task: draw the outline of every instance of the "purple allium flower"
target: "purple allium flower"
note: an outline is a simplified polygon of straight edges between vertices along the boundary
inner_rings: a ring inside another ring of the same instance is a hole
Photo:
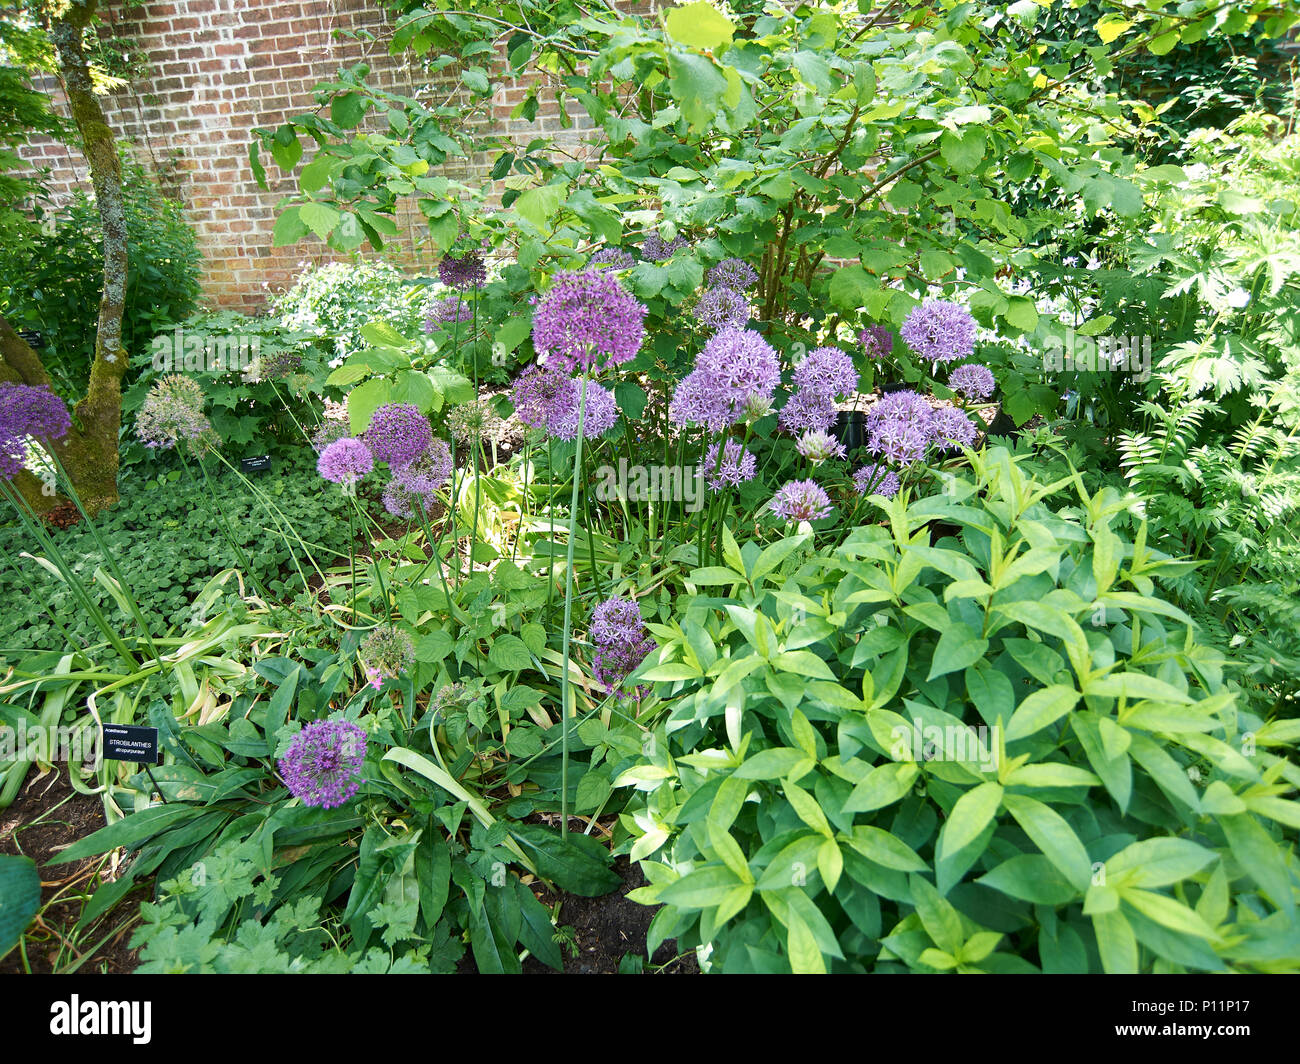
[[[476,252],[469,252],[459,258],[447,254],[440,262],[438,268],[439,277],[444,285],[461,291],[465,291],[482,286],[486,280],[486,267],[480,254]]]
[[[858,335],[858,341],[869,359],[876,360],[888,355],[892,350],[894,342],[894,335],[887,327],[879,325],[874,325],[864,328]]]
[[[900,336],[920,357],[934,364],[951,362],[970,357],[974,350],[976,322],[966,309],[954,303],[937,300],[927,300],[911,311],[900,329]]]
[[[881,424],[891,421],[900,421],[919,427],[928,438],[930,420],[933,412],[933,408],[927,398],[912,390],[901,390],[886,394],[869,408],[866,414],[867,427],[870,430]]]
[[[937,448],[941,451],[957,450],[958,446],[969,447],[973,445],[978,432],[977,428],[964,411],[953,407],[946,407],[934,410],[931,422],[931,437]]]
[[[709,269],[706,276],[708,284],[712,286],[732,289],[736,291],[743,292],[758,282],[758,274],[749,264],[738,258],[732,257],[723,260]]]
[[[737,290],[719,286],[707,289],[696,304],[694,310],[694,316],[707,330],[716,331],[725,327],[743,329],[750,318],[750,305],[743,293]]]
[[[992,395],[996,387],[996,382],[992,373],[986,366],[979,364],[963,364],[952,371],[948,380],[948,386],[968,400],[985,399]]]
[[[435,301],[429,310],[425,320],[424,331],[432,334],[435,324],[452,325],[469,322],[473,319],[473,310],[471,304],[458,295],[441,298]]]
[[[796,448],[799,454],[816,464],[832,459],[842,459],[846,457],[846,447],[825,431],[809,430],[800,437],[796,444]]]
[[[815,394],[829,400],[853,394],[858,387],[858,376],[851,357],[836,347],[827,346],[812,349],[794,369],[793,380],[797,389]]]
[[[815,520],[828,516],[832,509],[828,495],[814,480],[790,481],[778,490],[770,501],[769,506],[772,511],[785,520],[802,522]]]
[[[426,450],[409,464],[394,469],[392,477],[383,493],[383,502],[386,509],[392,515],[407,518],[414,516],[413,503],[418,502],[427,513],[431,508],[438,490],[450,479],[453,469],[452,455],[447,444],[442,439],[434,439]]]
[[[636,261],[632,254],[620,248],[614,247],[605,247],[593,254],[589,261],[589,266],[606,268],[612,270],[628,269],[635,265]]]
[[[317,468],[319,473],[323,478],[332,482],[346,485],[353,483],[373,469],[374,460],[371,452],[362,440],[350,437],[344,437],[332,443],[322,451],[318,459]]]
[[[70,415],[62,399],[52,393],[47,385],[37,386],[0,382],[0,435],[20,440],[24,435],[43,441],[62,439],[71,427]]]
[[[707,449],[703,462],[703,474],[710,489],[716,492],[733,487],[753,478],[756,472],[756,457],[744,449],[740,442],[733,440],[726,440],[719,465],[719,444],[716,442]]]
[[[643,339],[646,307],[624,290],[610,271],[589,269],[579,273],[559,273],[535,312],[532,335],[535,349],[558,361],[569,371],[577,369],[600,369],[604,366],[628,362],[636,356]]]
[[[901,486],[897,475],[883,466],[876,464],[868,464],[855,472],[853,477],[855,489],[859,494],[878,494],[886,498],[894,498]]]
[[[688,241],[681,235],[666,243],[656,231],[651,231],[644,236],[641,246],[641,255],[646,261],[657,262],[667,260],[678,250],[689,246]]]
[[[293,740],[284,758],[279,761],[280,773],[290,792],[306,805],[328,809],[342,805],[357,793],[362,780],[361,773],[367,747],[366,733],[353,722],[332,720],[309,722]]]
[[[432,432],[428,419],[414,404],[390,403],[379,406],[374,412],[368,427],[362,437],[374,459],[384,461],[393,466],[406,465],[420,455],[431,444]]]
[[[836,421],[838,412],[832,400],[816,392],[799,390],[789,397],[778,416],[778,425],[782,430],[796,434],[808,431],[827,431]]]
[[[649,639],[637,604],[629,598],[615,597],[598,604],[592,611],[589,629],[595,648],[592,658],[593,673],[608,692],[616,694],[620,699],[627,695],[622,689],[623,680],[640,664],[656,643]],[[643,686],[634,692],[637,698],[649,693],[649,689]]]
[[[926,428],[902,419],[884,419],[869,430],[867,448],[870,452],[884,458],[893,464],[903,466],[908,465],[922,457],[929,442],[929,434]]]
[[[196,451],[205,451],[217,442],[217,437],[203,411],[205,399],[201,388],[193,379],[173,374],[159,380],[153,385],[136,415],[136,433],[146,447],[170,448],[183,441]]]
[[[569,379],[555,396],[546,423],[546,431],[556,438],[571,441],[577,438],[581,386],[579,380]],[[582,428],[584,439],[593,439],[602,435],[614,426],[618,417],[617,405],[613,393],[595,382],[588,380],[586,384],[586,406]]]
[[[524,369],[512,386],[511,397],[516,414],[525,425],[534,428],[544,428],[556,398],[570,379],[557,365],[542,365],[534,363]]]
[[[774,349],[757,332],[728,327],[720,330],[708,341],[696,360],[694,369],[679,384],[669,408],[670,419],[679,426],[702,424],[716,432],[735,422],[754,398],[771,398],[780,377],[779,359]]]

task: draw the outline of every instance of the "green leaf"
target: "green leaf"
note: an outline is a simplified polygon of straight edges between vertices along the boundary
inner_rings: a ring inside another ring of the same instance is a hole
[[[1195,911],[1172,898],[1152,891],[1126,888],[1121,890],[1122,900],[1150,919],[1178,933],[1208,939],[1215,938],[1214,932]]]
[[[1032,693],[1023,700],[1016,710],[1007,726],[1005,738],[1009,742],[1032,735],[1045,728],[1073,709],[1081,696],[1079,692],[1070,687],[1054,684]]]
[[[538,874],[551,881],[561,889],[586,897],[596,897],[609,893],[622,885],[622,878],[612,869],[610,853],[596,839],[572,832],[566,837],[540,825],[513,823],[508,830],[523,852],[533,859]]]
[[[32,858],[24,856],[0,855],[0,958],[16,945],[40,907],[41,893],[41,881],[35,862]]]
[[[868,860],[883,867],[905,872],[923,871],[929,866],[911,847],[887,831],[871,825],[855,825],[848,843],[859,853]]]
[[[988,640],[983,638],[964,622],[955,622],[942,632],[934,653],[928,680],[971,666],[982,658],[988,648]]]
[[[706,129],[719,113],[721,101],[728,88],[728,81],[711,59],[702,55],[672,51],[667,55],[671,91],[684,116],[693,129]]]
[[[790,909],[787,920],[787,949],[793,974],[826,974],[825,961],[812,931],[804,920],[794,911]]]
[[[665,25],[668,35],[687,47],[709,51],[720,51],[731,43],[734,32],[734,24],[709,3],[697,2],[669,9],[666,14]]]
[[[1061,816],[1048,806],[1035,799],[1011,793],[1004,793],[1003,803],[1016,821],[1040,850],[1077,890],[1085,890],[1091,884],[1091,864],[1086,850],[1075,832]]]
[[[203,808],[192,806],[179,806],[172,804],[151,807],[132,814],[75,842],[48,863],[52,865],[62,864],[122,847],[134,850],[154,835],[179,822],[203,814]]]
[[[1040,854],[1023,854],[1011,858],[979,878],[978,882],[1021,900],[1055,907],[1067,904],[1079,898],[1079,891],[1067,881],[1047,857]]]
[[[967,173],[973,171],[984,157],[986,146],[986,134],[982,128],[972,126],[959,132],[944,132],[940,139],[940,152],[943,159],[958,173]]]
[[[309,231],[308,227],[301,218],[300,213],[301,207],[293,206],[286,209],[276,220],[272,234],[272,247],[279,247],[290,246],[297,243],[305,237]]]
[[[814,767],[814,762],[804,751],[792,748],[774,747],[759,752],[748,758],[734,773],[734,777],[745,780],[761,780],[788,777],[796,780]]]
[[[330,104],[331,121],[345,128],[353,128],[359,124],[363,116],[365,108],[365,98],[357,93],[347,93],[333,97]]]
[[[1138,970],[1138,946],[1131,926],[1119,909],[1091,914],[1103,969],[1108,974],[1136,974]]]
[[[913,902],[926,932],[938,947],[953,956],[960,950],[963,940],[961,919],[953,905],[940,895],[931,883],[919,875],[913,874],[908,880]]]
[[[566,198],[567,184],[556,183],[526,190],[513,202],[512,207],[516,214],[530,222],[539,229],[546,230]]]
[[[1167,886],[1194,875],[1217,859],[1214,852],[1188,839],[1168,837],[1157,837],[1133,843],[1111,857],[1105,864],[1107,882],[1112,885],[1150,888]]]
[[[527,647],[520,637],[507,633],[496,637],[489,650],[488,658],[491,663],[506,671],[518,671],[531,667],[532,659]]]
[[[299,215],[303,223],[318,237],[322,240],[327,240],[331,232],[339,223],[341,215],[338,210],[326,204],[317,202],[309,202],[299,207]]]
[[[664,904],[683,909],[707,909],[723,903],[734,889],[746,884],[732,869],[724,865],[706,865],[690,872],[662,889],[659,894],[659,900]]]
[[[914,762],[901,762],[877,766],[857,785],[845,803],[842,813],[865,812],[885,807],[903,798],[910,790],[919,773],[919,769]]]
[[[939,859],[951,857],[977,838],[997,813],[1003,796],[1003,788],[995,782],[984,782],[964,793],[955,804],[944,826],[938,852]]]

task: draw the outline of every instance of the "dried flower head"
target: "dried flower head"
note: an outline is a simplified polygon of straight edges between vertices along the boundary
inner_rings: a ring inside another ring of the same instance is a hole
[[[485,396],[456,405],[448,412],[446,420],[448,430],[454,438],[467,445],[500,442],[506,435],[506,425],[497,413],[490,399]]]
[[[201,388],[193,379],[175,374],[161,378],[152,386],[136,417],[136,433],[146,447],[171,448],[182,441],[197,453],[202,453],[218,443],[218,438],[204,413],[204,396]]]
[[[382,624],[369,632],[361,644],[360,653],[372,685],[377,688],[381,686],[383,678],[397,678],[410,669],[414,662],[413,644],[408,634],[393,624]]]

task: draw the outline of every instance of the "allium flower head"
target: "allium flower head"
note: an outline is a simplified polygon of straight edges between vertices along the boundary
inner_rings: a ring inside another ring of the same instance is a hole
[[[656,231],[651,231],[644,236],[641,246],[641,255],[646,261],[657,262],[667,260],[678,250],[689,246],[689,242],[683,237],[679,235],[669,242],[665,242]]]
[[[152,386],[136,417],[136,433],[147,447],[170,448],[183,441],[198,453],[204,451],[217,443],[217,437],[203,411],[204,396],[201,388],[193,379],[174,374],[161,378]]]
[[[706,277],[709,286],[728,288],[740,292],[745,291],[758,282],[758,274],[749,264],[738,258],[731,257],[723,260],[708,270]]]
[[[937,448],[942,451],[956,450],[958,446],[969,447],[973,445],[978,431],[975,425],[963,410],[952,407],[945,407],[934,411],[931,422],[931,437]]]
[[[545,353],[568,369],[596,369],[629,361],[635,357],[643,341],[646,307],[626,291],[609,270],[589,269],[579,273],[560,273],[536,309],[533,321],[533,340],[536,351]]]
[[[996,387],[996,381],[991,371],[984,365],[971,363],[962,365],[954,369],[949,376],[948,385],[951,389],[969,400],[977,400],[986,399],[992,395]]]
[[[71,418],[65,403],[46,386],[31,386],[0,381],[0,435],[19,439],[25,435],[44,442],[64,438],[71,426]]]
[[[589,261],[589,265],[617,271],[630,268],[635,265],[636,260],[631,253],[620,248],[614,247],[605,247],[593,254]]]
[[[801,481],[791,481],[779,489],[774,495],[769,504],[770,510],[787,521],[803,522],[816,520],[828,516],[832,509],[828,494],[814,481],[810,479]]]
[[[425,319],[424,332],[432,333],[436,325],[452,325],[470,322],[473,317],[473,309],[469,302],[458,295],[444,297],[435,301],[429,309]]]
[[[726,287],[717,286],[707,289],[696,304],[693,313],[697,321],[708,330],[714,332],[725,327],[743,329],[750,319],[750,304],[742,292]]]
[[[705,453],[702,470],[707,484],[712,491],[717,492],[733,487],[753,478],[756,472],[756,457],[742,447],[741,442],[728,439],[722,449],[721,461],[719,457],[719,443],[713,443]]]
[[[414,662],[413,644],[408,634],[393,624],[383,624],[370,631],[361,644],[360,654],[371,680],[372,686],[380,687],[384,678],[396,678],[410,669]],[[381,682],[374,682],[377,676]]]
[[[867,426],[869,430],[888,421],[900,421],[919,427],[928,437],[929,431],[929,423],[934,409],[926,398],[913,390],[901,390],[887,393],[869,408],[866,415]]]
[[[831,400],[853,394],[858,388],[858,376],[851,357],[836,347],[827,346],[812,349],[794,369],[793,379],[797,388]]]
[[[557,397],[570,379],[557,365],[541,365],[534,363],[524,369],[512,386],[511,397],[517,417],[526,425],[533,428],[541,428],[545,426]]]
[[[362,440],[351,437],[344,437],[333,442],[322,451],[318,458],[317,467],[319,473],[323,478],[332,482],[347,485],[354,483],[373,469],[374,460],[370,450]]]
[[[934,364],[951,362],[970,357],[974,350],[976,322],[966,309],[954,303],[937,300],[927,300],[911,311],[900,329],[900,336],[920,357]]]
[[[581,385],[579,380],[569,379],[555,396],[546,423],[546,430],[553,437],[570,441],[577,438]],[[582,431],[584,439],[593,439],[602,435],[614,426],[618,417],[617,405],[613,393],[592,381],[586,381],[586,408],[583,417]]]
[[[630,598],[615,596],[601,602],[592,609],[589,628],[592,640],[599,643],[632,643],[645,636],[645,626],[637,603]]]
[[[892,499],[897,493],[901,485],[897,475],[885,467],[877,464],[868,464],[855,472],[853,478],[855,489],[860,495],[875,494]]]
[[[459,257],[448,255],[441,260],[438,267],[439,278],[444,285],[464,292],[482,286],[486,280],[486,267],[480,254],[476,252],[469,252]]]
[[[679,384],[669,408],[670,418],[678,425],[702,424],[716,432],[736,421],[755,397],[770,399],[780,378],[779,359],[774,349],[755,331],[727,327],[720,330],[708,341],[696,360],[694,369]]]
[[[858,340],[868,358],[874,361],[887,356],[892,350],[894,342],[894,335],[887,327],[879,325],[873,325],[865,328],[858,333]]]
[[[340,439],[348,437],[350,433],[348,421],[329,418],[325,418],[311,438],[312,445],[318,455],[322,453],[329,445]]]
[[[405,466],[397,467],[383,493],[383,504],[391,515],[407,518],[414,516],[414,503],[418,503],[426,513],[432,508],[438,490],[450,479],[453,469],[452,455],[447,444],[442,439],[434,439],[424,453]]]
[[[801,455],[815,464],[832,459],[842,459],[846,457],[846,447],[826,432],[818,430],[810,430],[802,435],[796,443],[796,448]]]
[[[505,424],[488,398],[482,397],[455,406],[448,412],[446,420],[448,430],[454,438],[468,445],[473,445],[482,442],[498,442],[505,437]]]
[[[369,425],[362,437],[374,459],[384,461],[393,466],[405,465],[420,455],[430,444],[432,432],[428,419],[414,404],[390,403],[379,406],[374,412]]]
[[[838,413],[833,401],[828,397],[813,391],[797,390],[785,403],[778,415],[778,425],[782,430],[796,434],[808,431],[828,431],[836,421]]]
[[[896,465],[904,466],[920,459],[924,454],[930,438],[927,428],[898,418],[881,420],[868,432],[867,450]]]
[[[595,648],[592,658],[593,673],[606,690],[620,698],[627,697],[623,690],[623,681],[640,664],[656,644],[649,638],[637,604],[629,598],[615,597],[598,604],[592,611],[589,629]],[[639,697],[648,693],[649,689],[643,686],[632,693]]]
[[[361,773],[367,747],[366,733],[357,725],[348,721],[331,720],[308,723],[293,740],[284,758],[279,761],[280,773],[291,793],[306,805],[328,809],[342,805],[357,793],[362,780]]]

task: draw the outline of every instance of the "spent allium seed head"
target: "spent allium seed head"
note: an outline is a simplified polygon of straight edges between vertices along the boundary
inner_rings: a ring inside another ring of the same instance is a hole
[[[813,430],[827,431],[836,421],[838,413],[833,401],[822,394],[813,391],[797,390],[785,403],[778,415],[778,425],[782,430],[795,434]]]
[[[623,289],[611,271],[589,269],[579,273],[559,273],[534,314],[532,335],[535,349],[546,354],[568,370],[595,369],[630,361],[636,356],[644,336],[645,306]]]
[[[384,461],[393,466],[405,465],[420,455],[431,444],[432,432],[428,419],[414,404],[390,403],[379,406],[373,413],[368,427],[362,437],[374,459]]]
[[[894,335],[887,327],[879,325],[873,325],[865,328],[858,333],[858,340],[868,358],[874,361],[887,356],[892,350],[894,342]]]
[[[829,400],[854,394],[858,385],[858,376],[851,357],[837,347],[827,346],[814,349],[805,356],[794,370],[793,381],[799,390],[810,392]]]
[[[815,464],[832,459],[842,459],[846,457],[846,447],[825,431],[809,430],[797,440],[796,449],[801,455]]]
[[[769,503],[770,510],[787,521],[805,522],[823,518],[830,514],[832,507],[827,493],[811,479],[789,482],[776,492]]]
[[[373,682],[375,676],[396,679],[413,665],[415,659],[412,641],[407,633],[393,624],[383,624],[370,631],[361,644],[360,653],[362,660],[367,666]]]
[[[319,456],[317,466],[318,472],[323,478],[332,482],[346,485],[354,483],[373,469],[374,460],[371,453],[362,440],[350,437],[344,437],[328,445]]]
[[[932,440],[939,451],[954,451],[961,447],[969,447],[973,445],[978,432],[977,428],[964,411],[953,407],[945,407],[934,411],[930,424]]]
[[[693,313],[695,318],[706,330],[714,332],[725,327],[742,329],[750,319],[750,304],[741,291],[719,286],[707,289],[696,303]]]
[[[754,477],[756,472],[756,456],[744,449],[741,443],[735,440],[727,440],[723,449],[719,466],[719,443],[715,442],[708,449],[704,457],[702,469],[707,484],[712,491],[719,492],[734,487]]]
[[[136,434],[147,447],[171,448],[181,441],[200,453],[215,445],[218,439],[203,411],[204,396],[199,384],[190,378],[174,374],[162,378],[153,385],[137,413],[136,420]]]
[[[937,300],[927,300],[911,311],[900,329],[900,336],[920,357],[936,365],[970,357],[974,350],[976,322],[966,309],[954,303]]]
[[[632,254],[620,248],[614,247],[605,247],[593,254],[589,261],[589,265],[617,271],[630,268],[635,265],[636,260]]]
[[[338,440],[349,436],[350,430],[348,421],[326,417],[311,438],[312,445],[318,455],[322,453],[328,446]]]
[[[896,465],[904,466],[920,459],[925,452],[930,439],[928,429],[906,420],[896,418],[879,420],[868,432],[867,449],[872,453]]]
[[[524,369],[512,386],[511,397],[517,417],[526,425],[533,428],[544,428],[556,398],[570,379],[560,367],[553,365],[541,365],[534,363]]]
[[[887,468],[878,464],[868,464],[855,472],[853,478],[855,489],[860,495],[875,494],[892,499],[901,487],[898,476]]]
[[[328,809],[342,805],[357,793],[362,780],[361,773],[367,747],[366,734],[357,724],[339,720],[309,722],[293,740],[284,758],[279,761],[280,773],[291,793],[306,805]]]
[[[991,397],[996,387],[996,381],[991,371],[984,365],[971,363],[959,366],[950,373],[947,386],[968,400],[979,400]]]
[[[555,438],[571,441],[577,438],[581,389],[580,380],[568,379],[554,397],[546,423],[546,431]],[[618,415],[617,405],[613,393],[592,381],[586,381],[586,408],[583,417],[582,431],[584,439],[593,439],[602,435],[615,425]]]
[[[727,288],[743,292],[758,282],[758,274],[750,265],[741,259],[732,257],[723,260],[708,270],[706,278],[710,286]]]
[[[505,423],[497,414],[491,400],[484,397],[456,405],[448,412],[446,420],[448,430],[454,438],[468,445],[484,442],[499,442],[506,434]]]
[[[440,262],[438,268],[439,277],[444,285],[464,292],[482,286],[486,280],[486,268],[481,255],[476,252],[470,252],[458,257],[447,255]]]
[[[641,255],[646,261],[657,262],[667,260],[678,250],[689,246],[689,242],[683,237],[679,235],[669,242],[665,242],[657,232],[651,231],[644,236],[641,246]]]

